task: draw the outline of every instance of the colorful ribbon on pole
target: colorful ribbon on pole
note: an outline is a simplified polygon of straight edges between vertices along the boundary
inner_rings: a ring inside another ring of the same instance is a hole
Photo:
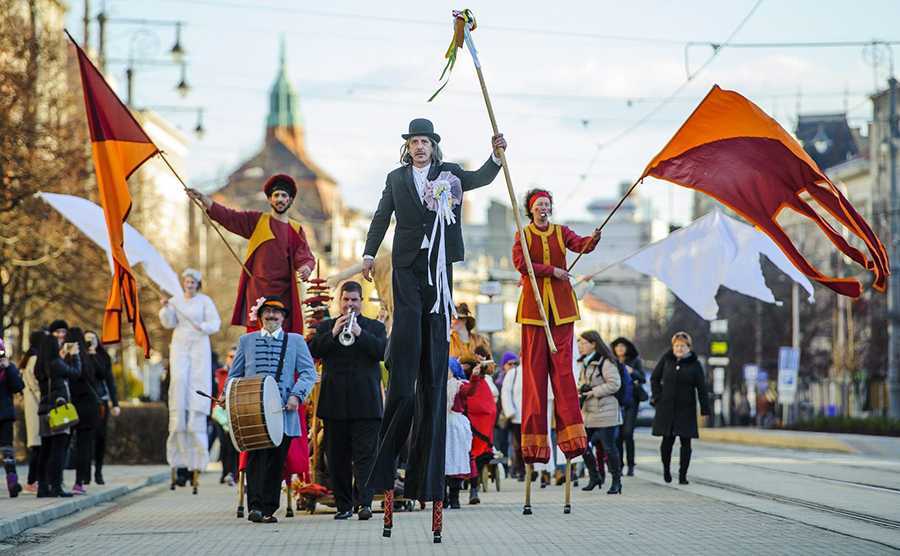
[[[477,56],[477,52],[470,36],[470,32],[475,30],[477,25],[474,14],[468,9],[457,11],[453,11],[454,23],[454,32],[449,46],[445,54],[446,63],[438,80],[443,82],[437,90],[427,101],[430,102],[446,87],[449,82],[450,75],[455,65],[457,57],[457,52],[465,43],[475,63],[476,67],[480,67],[480,63]]]

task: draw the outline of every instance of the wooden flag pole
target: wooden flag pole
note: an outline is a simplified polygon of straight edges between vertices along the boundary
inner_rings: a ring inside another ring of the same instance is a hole
[[[529,250],[523,229],[508,164],[504,150],[500,149],[496,153],[500,159],[511,204],[515,222],[532,289],[542,322],[547,340],[552,353],[556,353],[557,351],[541,297],[534,272]],[[480,63],[477,58],[474,58],[476,70],[494,135],[500,134]],[[468,36],[468,28],[466,32],[467,38],[471,40]]]
[[[226,246],[233,257],[238,262],[248,278],[252,278],[253,276],[247,267],[224,236],[219,227],[212,220],[209,216],[205,207],[197,200],[189,196],[191,200],[200,210],[208,224],[215,230]],[[163,152],[159,151],[158,154],[178,180],[186,192],[189,189],[181,177],[166,158]]]
[[[602,232],[602,230],[611,218],[614,213],[618,210],[640,182],[641,180],[634,182],[625,194],[601,224],[597,230]],[[585,243],[578,255],[567,270],[569,273],[584,253],[588,243]]]

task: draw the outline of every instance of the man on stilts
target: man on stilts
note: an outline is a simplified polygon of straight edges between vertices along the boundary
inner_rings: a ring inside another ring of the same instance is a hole
[[[446,390],[449,350],[449,322],[455,312],[452,297],[452,264],[464,259],[461,225],[462,192],[489,185],[501,168],[496,152],[507,147],[501,133],[493,136],[491,157],[476,171],[465,171],[457,164],[442,162],[439,137],[428,119],[414,119],[410,123],[401,154],[402,166],[388,174],[383,194],[369,229],[364,253],[363,275],[370,282],[377,252],[394,214],[396,222],[392,252],[394,306],[392,338],[387,359],[390,363],[390,377],[376,460],[368,482],[370,488],[385,491],[385,537],[391,534],[394,479],[398,454],[409,437],[410,442],[404,489],[404,497],[434,502],[433,515],[434,542],[440,542],[444,480],[446,420]]]
[[[549,348],[541,312],[528,277],[526,263],[518,232],[512,250],[513,263],[523,277],[516,322],[522,325],[523,407],[521,442],[523,458],[527,465],[526,480],[530,486],[532,464],[547,463],[551,456],[547,433],[548,419],[547,384],[548,378],[553,391],[558,446],[566,457],[566,497],[565,514],[570,512],[571,477],[569,460],[584,453],[587,442],[573,371],[574,322],[580,318],[578,306],[567,270],[566,251],[592,252],[600,238],[599,228],[589,237],[581,237],[567,227],[550,223],[553,199],[548,190],[532,189],[525,196],[524,203],[531,223],[523,228],[540,294],[557,351],[553,354]],[[532,513],[526,497],[525,515]]]

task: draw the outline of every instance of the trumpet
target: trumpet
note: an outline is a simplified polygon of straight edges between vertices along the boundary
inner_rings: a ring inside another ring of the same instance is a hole
[[[340,344],[346,347],[352,346],[355,342],[356,336],[352,333],[352,329],[356,323],[356,319],[357,317],[355,311],[350,311],[348,320],[338,337]]]

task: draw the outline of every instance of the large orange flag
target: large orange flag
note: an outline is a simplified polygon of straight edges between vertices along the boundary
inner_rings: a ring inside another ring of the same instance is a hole
[[[130,175],[158,150],[126,107],[119,99],[81,48],[75,43],[82,82],[97,182],[109,237],[109,243],[113,261],[113,279],[105,310],[102,332],[102,343],[115,343],[121,340],[122,313],[133,324],[135,342],[143,348],[145,357],[149,357],[150,343],[140,312],[137,284],[124,250],[123,224],[131,210],[132,202],[126,181]]]
[[[738,93],[714,87],[665,147],[647,166],[641,177],[651,176],[702,192],[717,199],[769,235],[796,267],[808,277],[843,295],[857,298],[861,293],[861,284],[857,279],[826,276],[813,266],[797,249],[776,221],[781,209],[790,208],[815,222],[839,250],[874,274],[873,288],[884,293],[890,269],[885,248],[868,224],[792,136],[757,106]],[[871,258],[853,246],[803,199],[804,192],[864,243]]]

